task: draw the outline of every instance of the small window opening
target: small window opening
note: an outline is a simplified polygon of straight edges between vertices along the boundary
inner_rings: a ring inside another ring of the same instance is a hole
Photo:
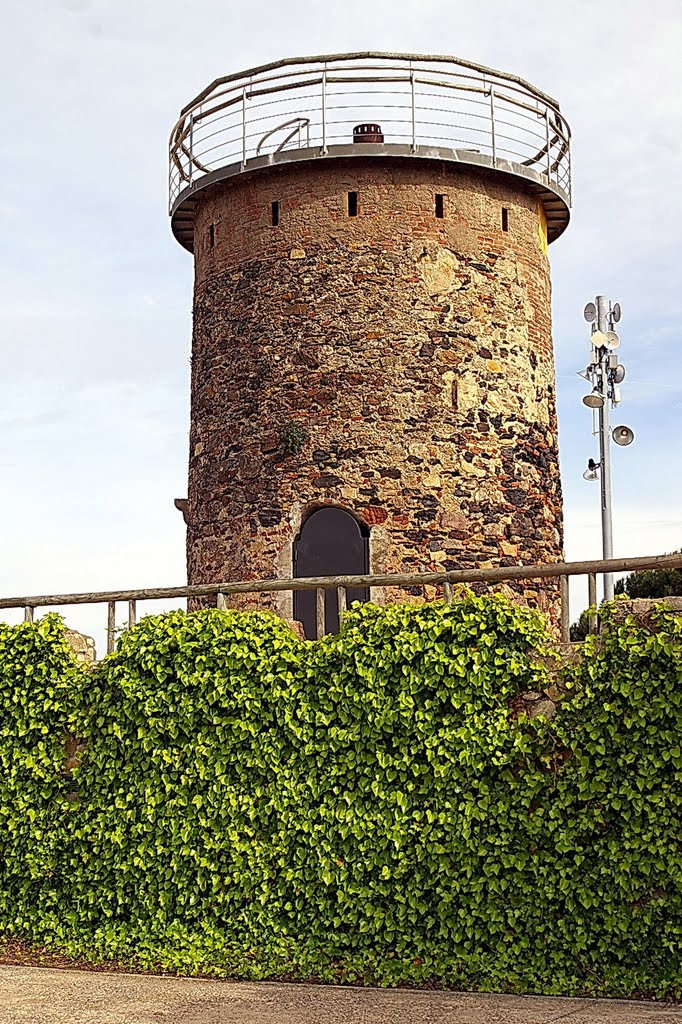
[[[503,207],[501,213],[501,226],[503,231],[508,231],[508,209]]]
[[[348,214],[350,217],[354,217],[358,215],[358,192],[348,192]]]
[[[278,226],[280,222],[280,201],[273,201],[271,205],[271,220],[272,226]]]
[[[215,243],[215,225],[211,224],[209,228],[209,247],[214,249]]]
[[[445,196],[442,194],[435,194],[435,214],[436,218],[440,219],[444,218],[444,202]]]

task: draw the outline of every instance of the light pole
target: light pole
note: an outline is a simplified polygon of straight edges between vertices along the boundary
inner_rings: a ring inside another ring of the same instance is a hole
[[[612,306],[605,296],[600,295],[584,309],[584,319],[592,325],[591,341],[592,355],[590,363],[580,375],[592,384],[592,392],[583,398],[583,403],[593,410],[593,434],[598,433],[600,461],[589,460],[587,470],[583,475],[586,480],[600,479],[601,489],[601,518],[603,559],[613,558],[611,460],[611,440],[621,446],[630,444],[634,438],[633,430],[624,426],[619,426],[610,431],[610,408],[615,408],[621,402],[620,385],[625,377],[625,368],[620,364],[615,350],[620,344],[620,339],[613,326],[620,320],[621,312],[618,302]],[[605,573],[603,579],[603,601],[611,601],[614,595],[613,574]],[[596,430],[594,419],[595,412],[597,416]]]

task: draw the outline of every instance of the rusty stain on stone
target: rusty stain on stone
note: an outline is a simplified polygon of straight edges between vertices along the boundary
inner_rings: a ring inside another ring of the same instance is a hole
[[[384,508],[377,506],[369,506],[361,509],[361,516],[368,525],[374,525],[385,522],[388,517],[388,513]]]

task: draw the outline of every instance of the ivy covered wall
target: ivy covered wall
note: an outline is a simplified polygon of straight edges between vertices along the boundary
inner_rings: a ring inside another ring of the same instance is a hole
[[[120,639],[117,652],[89,672],[74,660],[57,617],[0,630],[0,933],[94,960],[115,958],[141,967],[246,978],[281,977],[387,984],[428,982],[459,987],[548,993],[669,996],[682,994],[682,848],[679,816],[682,776],[682,625],[663,612],[651,628],[607,618],[602,638],[589,638],[580,657],[563,668],[550,649],[540,617],[497,596],[466,596],[450,604],[354,608],[340,635],[305,644],[271,614],[210,611],[149,617]],[[556,701],[554,716],[528,717],[528,705],[549,707]]]

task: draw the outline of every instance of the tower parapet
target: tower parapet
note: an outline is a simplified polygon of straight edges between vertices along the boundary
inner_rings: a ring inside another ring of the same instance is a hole
[[[169,201],[174,234],[191,251],[198,192],[217,181],[284,163],[369,155],[358,150],[354,130],[359,122],[376,122],[383,130],[383,141],[374,143],[373,155],[453,162],[519,176],[531,185],[544,202],[549,242],[560,235],[568,223],[571,200],[570,129],[556,101],[519,77],[449,56],[367,53],[290,58],[216,79],[183,109],[170,137]]]

